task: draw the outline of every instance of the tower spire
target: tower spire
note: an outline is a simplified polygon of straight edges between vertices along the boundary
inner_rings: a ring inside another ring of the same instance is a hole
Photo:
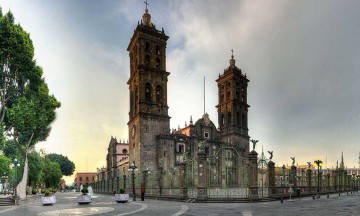
[[[343,169],[345,168],[344,165],[343,150],[341,156],[340,168]]]
[[[234,54],[234,50],[233,49],[229,51],[233,52],[232,53],[230,61],[230,67],[235,67],[235,63]]]

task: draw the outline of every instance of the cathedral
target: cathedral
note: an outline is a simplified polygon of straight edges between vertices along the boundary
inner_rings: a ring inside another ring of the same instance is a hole
[[[128,127],[129,131],[129,158],[130,162],[134,161],[140,171],[146,169],[159,173],[159,169],[166,170],[172,169],[178,172],[180,164],[185,163],[190,159],[195,160],[199,151],[203,150],[208,158],[218,157],[217,161],[222,161],[214,170],[208,170],[212,176],[209,183],[224,185],[239,185],[244,183],[245,174],[238,164],[243,164],[249,153],[248,119],[247,88],[249,80],[235,64],[235,56],[231,55],[230,64],[216,80],[218,88],[218,103],[216,107],[218,112],[218,130],[207,114],[196,121],[190,120],[190,124],[184,128],[180,128],[175,131],[170,131],[170,117],[168,113],[169,106],[167,100],[167,84],[170,73],[166,69],[166,45],[169,38],[165,33],[163,28],[159,31],[152,22],[148,9],[146,9],[141,21],[137,26],[127,48],[130,59],[130,77],[128,81],[130,100],[130,106]],[[196,177],[192,183],[196,186]]]
[[[218,92],[217,117],[218,129],[207,113],[194,122],[191,117],[189,124],[175,130],[170,130],[170,117],[168,113],[169,108],[167,90],[168,78],[171,74],[166,70],[166,47],[169,36],[165,34],[164,28],[157,29],[147,8],[138,24],[127,48],[130,60],[130,77],[128,81],[130,105],[128,126],[129,138],[127,143],[119,143],[116,139],[112,138],[109,144],[107,159],[107,170],[108,176],[121,178],[123,173],[126,182],[126,176],[131,177],[128,168],[130,164],[137,165],[135,188],[139,188],[141,183],[146,186],[147,194],[173,195],[184,196],[182,188],[186,188],[186,196],[190,197],[191,188],[211,187],[226,188],[224,187],[249,188],[249,147],[247,89],[249,80],[246,75],[236,66],[234,56],[230,58],[229,65],[219,75],[217,80]],[[130,183],[124,185],[127,189]]]
[[[204,202],[208,201],[239,200],[256,200],[269,197],[278,198],[294,193],[292,186],[296,189],[297,197],[301,194],[313,195],[317,186],[317,193],[324,192],[339,192],[347,190],[351,187],[355,188],[355,176],[360,174],[352,170],[350,175],[344,167],[342,156],[342,165],[334,170],[327,170],[326,175],[319,168],[316,172],[309,161],[307,166],[295,166],[295,157],[290,157],[293,161],[292,166],[276,167],[272,160],[273,152],[269,150],[270,158],[266,158],[263,150],[259,158],[255,148],[257,140],[250,140],[248,125],[248,115],[247,90],[249,81],[245,73],[236,66],[236,62],[232,53],[228,64],[215,81],[218,87],[217,120],[218,128],[206,113],[194,122],[191,116],[189,124],[175,130],[170,130],[170,117],[168,113],[169,108],[167,90],[168,78],[171,74],[166,70],[166,47],[169,37],[165,32],[163,28],[159,29],[152,23],[150,14],[146,6],[145,11],[133,34],[127,49],[130,59],[130,76],[128,81],[130,102],[128,128],[128,141],[121,140],[111,137],[106,158],[108,166],[98,169],[94,185],[95,192],[114,193],[123,187],[127,193],[132,193],[135,201],[136,194],[141,194],[150,197],[176,199]],[[252,141],[252,149],[248,146]]]

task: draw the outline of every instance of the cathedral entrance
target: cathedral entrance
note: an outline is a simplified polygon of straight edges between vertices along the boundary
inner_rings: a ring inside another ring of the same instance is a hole
[[[214,156],[207,159],[208,166],[207,167],[207,194],[208,198],[247,198],[249,193],[248,188],[249,187],[248,180],[248,159],[241,154],[238,150],[231,146],[226,147],[222,147],[215,152]]]

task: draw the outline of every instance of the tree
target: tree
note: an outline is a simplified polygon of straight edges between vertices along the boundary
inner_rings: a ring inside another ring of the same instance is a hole
[[[60,165],[62,174],[66,176],[71,176],[73,173],[75,169],[75,164],[71,161],[67,157],[60,154],[55,154],[54,153],[46,155],[46,158],[53,162],[57,162]]]
[[[3,16],[0,8],[0,69],[1,73],[0,80],[0,123],[4,121],[5,113],[7,108],[11,103],[12,100],[24,93],[25,89],[30,83],[40,79],[42,75],[32,73],[35,63],[33,59],[34,55],[34,49],[29,34],[25,32],[19,24],[14,24],[14,18],[11,12],[9,12]]]
[[[45,161],[45,165],[43,170],[43,174],[42,178],[47,188],[58,188],[59,185],[61,181],[62,176],[61,169],[59,164],[55,162],[52,162],[46,159]]]
[[[46,82],[42,77],[42,69],[38,67],[33,59],[34,55],[34,49],[29,34],[25,32],[19,24],[14,24],[14,18],[10,11],[3,17],[0,8],[0,69],[1,73],[0,82],[0,123],[5,123],[5,128],[4,133],[11,136],[16,147],[24,159],[24,169],[21,181],[17,187],[17,192],[21,199],[26,197],[25,189],[27,184],[28,170],[28,160],[27,155],[29,151],[37,142],[45,140],[49,134],[51,129],[50,124],[55,120],[55,109],[61,106],[54,96],[50,95]]]
[[[28,185],[33,186],[34,186],[40,183],[41,177],[42,172],[45,165],[44,164],[44,160],[40,155],[39,153],[35,151],[31,151],[28,155],[29,172]]]
[[[3,145],[1,150],[2,150],[4,155],[9,158],[15,158],[17,155],[17,149],[13,141],[14,140],[6,140]]]
[[[6,173],[8,177],[9,176],[10,170],[10,166],[11,160],[5,156],[0,154],[0,175],[3,176],[5,172]]]

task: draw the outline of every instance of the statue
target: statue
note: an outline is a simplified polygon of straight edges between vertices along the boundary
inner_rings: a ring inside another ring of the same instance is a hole
[[[295,157],[290,157],[292,160],[292,166],[294,166],[295,162]]]
[[[256,144],[259,140],[252,140],[254,139],[250,140],[253,144],[253,150],[255,150]]]
[[[308,168],[309,170],[311,166],[311,162],[307,162],[308,166]]]
[[[273,157],[273,151],[269,151],[267,152],[271,155],[270,156],[269,160],[271,161]]]

